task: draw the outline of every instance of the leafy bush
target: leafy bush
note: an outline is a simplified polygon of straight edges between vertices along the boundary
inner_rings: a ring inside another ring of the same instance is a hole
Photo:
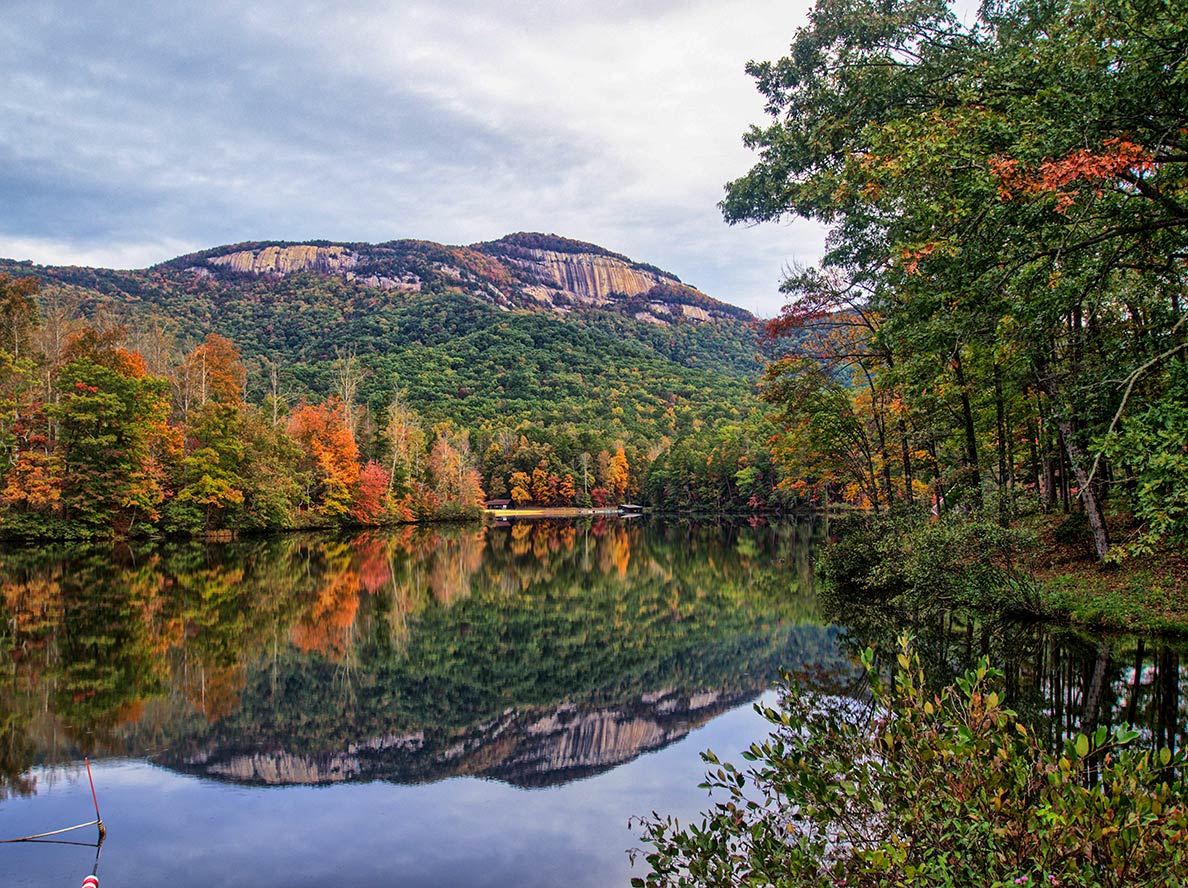
[[[827,595],[867,598],[902,604],[947,607],[959,605],[1030,611],[1036,609],[1030,578],[1018,567],[1019,556],[1035,544],[1034,536],[1027,531],[1001,527],[994,519],[945,517],[934,522],[918,516],[858,516],[840,529],[839,538],[821,555],[820,572]]]
[[[713,767],[704,786],[726,794],[698,824],[684,829],[670,817],[644,821],[650,873],[631,882],[640,888],[679,886],[986,886],[1083,886],[1180,885],[1188,881],[1188,791],[1184,782],[1185,754],[1162,749],[1154,753],[1132,746],[1136,733],[1120,728],[1077,735],[1055,753],[1043,747],[991,688],[1002,676],[983,663],[937,695],[924,691],[919,661],[905,640],[893,682],[885,686],[873,669],[870,649],[862,658],[872,677],[873,703],[869,708],[849,699],[812,696],[788,685],[779,710],[757,707],[774,727],[770,737],[743,754],[753,765],[742,771],[707,752],[703,757]]]

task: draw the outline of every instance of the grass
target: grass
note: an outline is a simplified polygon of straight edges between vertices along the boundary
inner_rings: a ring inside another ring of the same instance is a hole
[[[1069,541],[1058,531],[1060,516],[1035,519],[1040,544],[1030,566],[1045,615],[1075,624],[1134,632],[1188,635],[1188,560],[1182,552],[1168,552],[1157,558],[1130,558],[1117,565],[1100,565],[1094,557],[1090,546],[1079,540]]]

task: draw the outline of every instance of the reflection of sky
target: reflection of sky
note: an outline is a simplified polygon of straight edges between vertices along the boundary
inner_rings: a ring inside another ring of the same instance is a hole
[[[559,787],[525,790],[490,781],[463,778],[416,786],[376,783],[319,787],[255,788],[202,781],[137,762],[113,761],[92,765],[108,833],[99,874],[103,886],[330,886],[560,886],[627,886],[631,872],[625,849],[639,843],[627,829],[628,817],[658,811],[687,821],[708,804],[705,791],[697,789],[705,768],[698,754],[707,748],[738,761],[737,752],[764,734],[764,721],[747,705],[719,717],[679,742],[606,773]],[[0,838],[88,820],[93,815],[86,780],[60,780],[47,787],[42,772],[37,797],[0,803]],[[0,845],[0,886],[74,885],[91,871],[92,849],[46,845]],[[88,841],[92,832],[76,833]]]

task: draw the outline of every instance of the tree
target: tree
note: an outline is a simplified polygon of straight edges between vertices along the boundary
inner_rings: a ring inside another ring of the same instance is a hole
[[[374,462],[369,462],[361,469],[350,512],[351,516],[362,524],[381,524],[387,516],[387,494],[390,487],[390,476],[383,467]]]
[[[481,509],[485,498],[481,483],[481,477],[469,446],[469,436],[464,432],[456,432],[449,428],[444,427],[437,429],[437,437],[429,455],[428,470],[436,496],[453,511],[465,513]]]
[[[543,460],[533,470],[530,483],[531,497],[538,505],[546,506],[551,504],[550,499],[549,473],[546,465]]]
[[[28,390],[37,368],[32,340],[38,324],[38,313],[34,297],[40,287],[34,278],[14,279],[6,274],[0,274],[0,473],[18,460],[22,445],[17,427],[27,412]]]
[[[243,479],[241,473],[245,456],[245,442],[240,434],[237,410],[211,402],[206,406],[192,412],[188,436],[193,444],[181,462],[181,474],[176,493],[168,508],[169,517],[175,528],[189,530],[214,530],[236,521],[236,510],[244,504]]]
[[[288,433],[300,445],[303,452],[302,468],[308,473],[311,480],[310,499],[321,516],[333,520],[341,520],[349,513],[360,472],[358,448],[343,415],[343,407],[334,397],[319,405],[302,405],[291,414],[288,425]]]
[[[604,480],[605,485],[620,501],[626,494],[630,480],[628,463],[623,445],[619,445],[609,461]]]
[[[572,474],[566,473],[561,479],[557,489],[557,494],[562,505],[571,505],[576,495],[576,489],[574,479]]]
[[[204,406],[210,401],[235,407],[241,406],[243,402],[243,392],[246,379],[246,370],[241,361],[239,350],[230,340],[217,334],[210,333],[202,343],[185,356],[175,375],[175,395],[180,415],[185,422],[191,408]]]
[[[532,501],[533,497],[531,490],[531,478],[527,473],[518,471],[511,474],[510,481],[511,486],[510,497],[517,506],[522,506]]]
[[[395,394],[389,406],[384,434],[390,451],[389,474],[389,494],[402,495],[408,492],[412,481],[419,480],[422,454],[425,444],[425,436],[420,419],[401,394]]]
[[[774,220],[791,213],[835,224],[823,265],[885,320],[877,338],[916,373],[931,368],[910,394],[921,399],[943,387],[958,408],[954,421],[927,442],[945,459],[946,439],[981,491],[983,440],[999,449],[999,483],[1006,486],[1009,408],[1034,403],[1057,433],[1100,558],[1109,552],[1101,476],[1090,479],[1090,448],[1120,404],[1128,372],[1188,342],[1173,340],[1185,310],[1183,266],[1188,228],[1188,63],[1181,51],[1188,27],[1173,6],[1117,0],[1064,0],[1043,4],[1011,1],[984,5],[978,23],[965,28],[942,0],[887,4],[870,0],[820,2],[784,59],[749,65],[772,121],[745,136],[760,158],[749,174],[729,184],[722,209],[730,222]],[[995,404],[993,425],[977,407],[988,399]]]
[[[62,466],[61,503],[65,519],[93,532],[127,533],[138,519],[155,520],[164,497],[163,464],[175,454],[176,440],[167,427],[169,407],[167,379],[147,375],[140,357],[117,346],[119,332],[100,334],[89,330],[74,339],[65,352],[66,362],[57,375],[61,401],[49,408],[59,424],[59,438],[55,446]]]

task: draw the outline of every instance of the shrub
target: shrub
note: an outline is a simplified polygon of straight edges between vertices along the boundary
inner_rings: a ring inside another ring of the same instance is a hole
[[[872,679],[873,705],[806,694],[788,684],[779,710],[757,707],[774,727],[770,737],[743,754],[753,765],[742,771],[707,752],[703,757],[713,767],[704,786],[725,795],[698,824],[683,829],[673,820],[655,815],[644,823],[650,873],[631,882],[640,888],[691,886],[909,886],[1082,886],[1180,885],[1188,882],[1188,792],[1183,781],[1185,756],[1165,749],[1152,753],[1131,745],[1137,734],[1121,728],[1077,735],[1056,752],[1044,748],[991,688],[1002,676],[983,663],[937,695],[924,691],[918,659],[904,640],[893,682],[885,686],[872,669],[873,655],[869,648],[863,658]]]
[[[996,521],[982,518],[945,516],[935,522],[920,516],[859,516],[841,527],[838,540],[822,553],[819,570],[826,594],[913,606],[950,607],[964,605],[1005,610],[1034,611],[1037,607],[1030,577],[1019,569],[1019,556],[1035,543],[1030,532],[1001,527]]]

